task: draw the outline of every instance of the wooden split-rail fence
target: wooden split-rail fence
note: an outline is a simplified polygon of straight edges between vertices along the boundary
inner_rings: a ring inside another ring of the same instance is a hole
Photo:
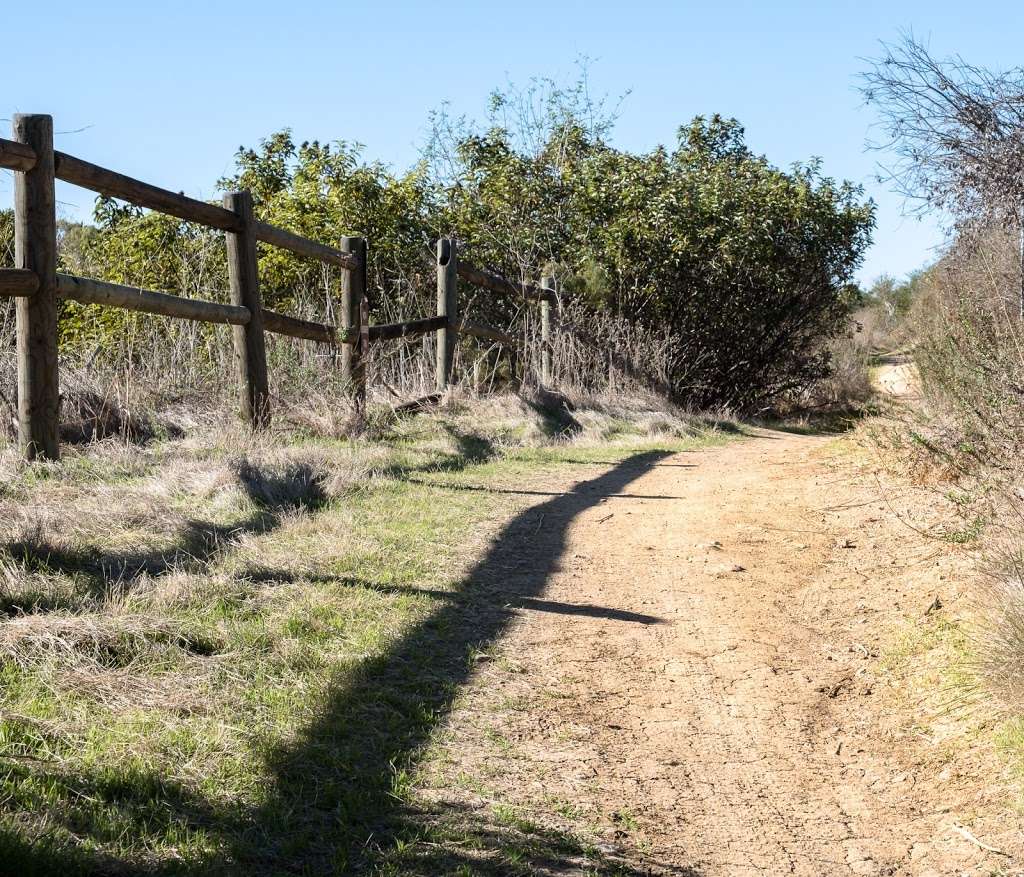
[[[551,304],[555,299],[553,282],[544,277],[539,285],[512,281],[459,260],[456,240],[442,239],[437,242],[437,315],[393,324],[370,325],[366,287],[367,239],[345,236],[337,249],[255,219],[250,192],[226,193],[221,207],[142,182],[53,149],[53,121],[49,115],[23,114],[14,116],[12,141],[0,138],[0,166],[15,171],[15,269],[0,269],[0,297],[16,297],[17,409],[19,443],[27,460],[59,458],[58,304],[61,299],[122,308],[170,317],[231,325],[238,372],[241,414],[256,430],[267,426],[271,417],[264,332],[340,346],[342,374],[349,382],[357,410],[364,410],[366,394],[366,361],[370,344],[436,332],[436,390],[442,393],[450,384],[457,336],[466,335],[506,347],[515,363],[516,339],[499,330],[459,319],[457,279],[495,292],[541,303],[541,381],[548,385],[551,377]],[[55,179],[182,219],[226,232],[231,305],[58,273]],[[311,322],[262,308],[256,244],[262,242],[341,268],[341,327]]]

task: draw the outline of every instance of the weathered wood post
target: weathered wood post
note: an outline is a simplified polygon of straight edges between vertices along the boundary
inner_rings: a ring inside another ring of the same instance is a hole
[[[437,315],[446,317],[446,326],[436,331],[436,392],[444,392],[450,383],[456,340],[455,326],[458,315],[457,290],[457,245],[455,239],[442,239],[437,241]]]
[[[546,275],[541,278],[541,288],[546,293],[541,302],[541,382],[544,387],[550,386],[552,378],[551,314],[551,300],[554,296],[555,282],[552,277]]]
[[[16,337],[18,384],[18,428],[21,451],[29,461],[38,458],[59,459],[58,303],[56,284],[57,245],[54,176],[53,121],[50,115],[18,114],[13,119],[13,139],[35,151],[36,163],[29,171],[15,172],[15,251],[16,267],[33,271],[39,278],[39,288],[30,296],[18,298],[16,304]]]
[[[233,326],[235,356],[239,374],[241,415],[256,430],[268,425],[270,416],[269,391],[261,298],[259,284],[255,234],[253,227],[253,211],[252,198],[249,192],[226,193],[222,205],[243,220],[240,232],[226,232],[229,276],[232,304],[248,308],[250,315],[249,323],[241,326]]]
[[[359,263],[357,269],[344,271],[342,275],[342,302],[341,307],[342,327],[346,330],[347,339],[342,346],[342,376],[349,383],[356,406],[360,411],[365,400],[365,365],[362,354],[360,318],[361,303],[366,294],[367,262],[367,240],[361,237],[342,237],[340,244],[341,250],[357,257]]]

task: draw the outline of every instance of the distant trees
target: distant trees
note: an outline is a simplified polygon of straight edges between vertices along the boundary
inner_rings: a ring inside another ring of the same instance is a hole
[[[878,306],[892,319],[902,318],[908,314],[915,300],[921,293],[927,269],[922,269],[912,273],[905,280],[899,281],[889,275],[883,275],[876,279],[865,294],[865,304]]]

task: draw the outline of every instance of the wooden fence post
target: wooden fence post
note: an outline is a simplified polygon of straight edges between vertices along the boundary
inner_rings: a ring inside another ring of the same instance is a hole
[[[253,225],[252,197],[249,192],[227,193],[223,199],[223,207],[242,218],[243,228],[241,232],[226,232],[228,267],[232,304],[249,308],[250,318],[247,324],[233,326],[234,347],[240,382],[240,401],[242,417],[256,430],[268,425],[270,416],[269,393],[262,308],[259,286],[256,241]]]
[[[455,329],[458,313],[457,290],[457,244],[455,240],[442,238],[437,241],[437,315],[446,317],[446,326],[436,331],[436,392],[444,392],[450,382],[457,335]]]
[[[541,303],[541,384],[546,387],[550,386],[552,378],[551,314],[551,303],[549,297],[545,297]],[[544,275],[541,280],[541,288],[547,292],[549,296],[554,294],[554,280],[549,276]]]
[[[39,280],[38,290],[31,296],[18,298],[16,305],[16,333],[18,388],[18,432],[22,452],[28,460],[40,458],[55,460],[59,458],[58,302],[56,284],[57,257],[53,133],[52,116],[19,114],[13,118],[13,139],[35,151],[36,161],[31,171],[15,172],[15,250],[16,267],[36,272]]]
[[[339,248],[344,252],[354,255],[359,259],[359,267],[354,270],[345,270],[342,275],[342,298],[341,309],[342,325],[351,340],[344,342],[342,348],[342,376],[349,383],[356,406],[360,409],[365,400],[365,367],[361,339],[361,303],[366,294],[367,262],[367,240],[361,237],[342,237]]]

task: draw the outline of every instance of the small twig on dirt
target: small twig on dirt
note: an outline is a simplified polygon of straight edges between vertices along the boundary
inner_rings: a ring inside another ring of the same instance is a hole
[[[995,854],[1003,856],[1010,856],[1006,852],[982,842],[966,828],[954,822],[951,826],[955,831],[963,836],[967,840],[982,849]]]
[[[879,499],[876,497],[863,502],[853,503],[842,503],[837,505],[818,508],[813,510],[819,512],[828,512],[854,509],[875,504]]]
[[[541,513],[538,523],[534,531],[534,534],[538,533],[543,525],[545,517],[545,513]]]
[[[600,524],[608,520],[614,516],[614,513],[609,513],[609,514],[599,519],[596,523]]]

